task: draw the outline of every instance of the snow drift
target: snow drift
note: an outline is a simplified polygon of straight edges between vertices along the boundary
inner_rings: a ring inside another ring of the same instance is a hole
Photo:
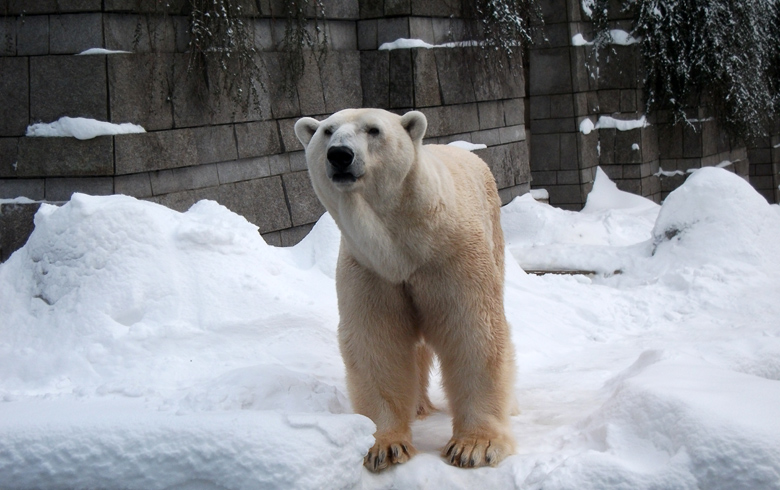
[[[587,205],[581,213],[559,210],[522,195],[501,210],[507,243],[506,308],[517,350],[519,415],[512,420],[519,451],[495,469],[462,470],[448,466],[437,454],[450,435],[449,418],[445,410],[415,424],[414,441],[421,453],[408,463],[376,476],[362,469],[362,456],[372,443],[373,423],[350,410],[336,338],[337,313],[334,278],[340,232],[327,214],[298,246],[284,250],[266,245],[250,222],[212,201],[201,201],[184,214],[125,196],[94,197],[77,194],[62,207],[42,205],[28,243],[0,267],[0,488],[469,488],[780,488],[780,322],[780,258],[780,213],[741,179],[723,169],[698,170],[661,206],[621,191],[600,171]],[[589,276],[529,276],[520,268],[592,270]],[[433,387],[433,402],[447,408],[440,388]]]

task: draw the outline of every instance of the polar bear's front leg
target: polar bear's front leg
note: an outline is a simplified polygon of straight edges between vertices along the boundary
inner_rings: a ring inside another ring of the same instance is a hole
[[[411,443],[411,423],[416,415],[419,388],[416,355],[419,333],[414,322],[414,313],[402,286],[389,283],[361,265],[342,250],[337,270],[337,289],[340,315],[339,340],[342,356],[345,362],[348,388],[354,411],[368,417],[376,424],[375,443],[364,459],[364,464],[370,471],[379,471],[391,465],[405,462],[417,452]]]

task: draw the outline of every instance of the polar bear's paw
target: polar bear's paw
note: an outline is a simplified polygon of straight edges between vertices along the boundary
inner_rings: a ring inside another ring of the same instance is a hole
[[[468,468],[486,466],[495,466],[513,452],[513,445],[510,439],[500,436],[495,438],[463,437],[453,437],[442,450],[442,456],[452,465],[464,468]]]
[[[393,464],[400,464],[405,462],[415,455],[417,451],[408,439],[404,439],[388,437],[376,436],[376,442],[370,449],[364,459],[364,466],[369,470],[373,472],[378,472],[383,470]]]

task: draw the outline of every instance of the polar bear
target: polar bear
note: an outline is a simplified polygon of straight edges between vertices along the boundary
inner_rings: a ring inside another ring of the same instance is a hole
[[[443,385],[453,417],[453,435],[441,452],[450,464],[461,467],[495,466],[515,449],[509,420],[514,374],[514,351],[503,307],[504,243],[499,218],[500,203],[494,178],[486,164],[472,153],[452,146],[421,144],[428,122],[422,113],[414,110],[401,116],[379,109],[345,109],[320,122],[308,116],[295,122],[295,133],[304,146],[309,173],[316,194],[342,232],[336,279],[340,321],[338,331],[340,349],[345,362],[349,395],[355,411],[368,417],[376,424],[375,443],[364,459],[364,465],[373,472],[409,460],[416,452],[411,442],[411,425],[416,415],[425,416],[432,408],[426,392],[433,350],[440,362]]]

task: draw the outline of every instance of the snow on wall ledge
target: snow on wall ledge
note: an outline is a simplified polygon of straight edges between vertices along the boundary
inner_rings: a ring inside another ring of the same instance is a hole
[[[610,116],[600,116],[595,125],[590,118],[585,118],[580,122],[579,129],[581,133],[588,135],[595,129],[607,128],[608,129],[616,129],[620,131],[628,131],[649,126],[644,115],[640,119],[634,120],[626,120],[616,119]]]
[[[123,134],[146,133],[145,129],[139,125],[128,123],[117,124],[80,117],[73,118],[65,116],[56,121],[49,123],[36,123],[28,126],[26,133],[26,137],[73,137],[80,140],[85,140],[94,138],[98,136]]]

